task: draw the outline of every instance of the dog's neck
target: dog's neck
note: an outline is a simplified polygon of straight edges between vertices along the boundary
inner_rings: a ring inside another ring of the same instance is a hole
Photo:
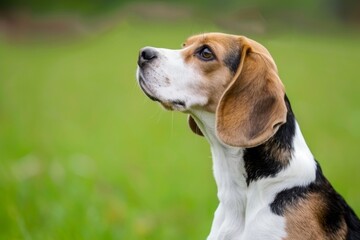
[[[202,111],[193,111],[192,115],[198,124],[202,132],[209,142],[211,146],[215,179],[217,184],[220,201],[223,199],[228,202],[228,196],[223,196],[222,192],[226,190],[229,184],[236,185],[236,189],[240,191],[246,190],[251,183],[256,183],[258,180],[265,179],[276,182],[276,176],[283,174],[290,174],[287,177],[293,178],[301,182],[301,178],[305,178],[304,183],[315,177],[314,167],[316,163],[308,147],[307,146],[296,121],[287,97],[285,97],[286,106],[288,111],[287,116],[287,120],[269,140],[262,144],[256,147],[250,148],[233,147],[225,144],[217,137],[215,126],[215,114]]]
[[[216,131],[215,114],[203,111],[194,111],[192,114],[198,123],[204,135],[210,143],[214,160],[214,165],[218,163],[216,161],[218,159],[227,159],[228,161],[241,161],[243,166],[241,175],[245,176],[247,185],[248,185],[252,182],[264,177],[268,177],[275,176],[280,171],[288,166],[290,162],[294,148],[293,141],[296,134],[296,130],[297,124],[288,99],[285,96],[285,100],[288,111],[287,116],[287,120],[269,140],[258,146],[251,148],[232,147],[223,143],[217,136]],[[300,131],[296,137],[303,139]],[[215,165],[213,170],[217,169]]]
[[[254,148],[245,148],[229,146],[221,142],[217,136],[215,126],[215,114],[201,111],[194,111],[191,113],[204,135],[210,143],[213,161],[213,167],[214,175],[218,190],[218,196],[220,203],[215,215],[210,236],[217,236],[220,227],[225,225],[229,227],[228,231],[234,233],[239,233],[243,231],[247,221],[253,220],[258,212],[271,205],[275,198],[277,193],[285,189],[289,189],[295,186],[306,185],[315,180],[316,163],[310,151],[305,142],[291,109],[289,101],[285,98],[288,111],[287,116],[287,122],[280,127],[273,137],[266,142]]]

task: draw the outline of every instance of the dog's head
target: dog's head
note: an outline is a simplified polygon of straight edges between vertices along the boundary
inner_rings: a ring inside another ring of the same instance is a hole
[[[215,113],[216,117],[216,132],[219,139],[226,144],[233,146],[248,147],[254,147],[268,140],[286,120],[287,111],[284,100],[285,91],[277,72],[277,68],[269,52],[260,44],[246,37],[216,33],[209,33],[190,37],[185,42],[182,49],[176,50],[148,47],[141,49],[138,60],[137,78],[142,89],[149,98],[159,102],[167,109],[190,113],[199,110]],[[196,133],[201,134],[193,118],[190,116],[189,123],[192,130]]]

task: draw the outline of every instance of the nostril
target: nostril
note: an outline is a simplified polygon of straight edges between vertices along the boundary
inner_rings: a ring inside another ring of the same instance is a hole
[[[149,48],[145,48],[141,53],[141,56],[143,59],[148,61],[157,57],[157,52],[154,50]]]
[[[158,57],[158,53],[155,49],[150,47],[146,47],[146,48],[141,49],[139,53],[138,62],[138,66],[141,67],[145,66],[148,63],[152,60]]]

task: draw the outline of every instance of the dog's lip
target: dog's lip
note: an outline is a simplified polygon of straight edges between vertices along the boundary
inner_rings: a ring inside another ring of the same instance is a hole
[[[170,102],[174,105],[176,105],[184,107],[186,106],[185,102],[180,100],[174,100]]]

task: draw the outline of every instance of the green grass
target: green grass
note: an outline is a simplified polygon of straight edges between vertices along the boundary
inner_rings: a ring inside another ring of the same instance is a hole
[[[166,112],[145,97],[136,84],[135,73],[138,49],[148,45],[177,48],[188,35],[217,29],[211,26],[194,25],[190,23],[168,24],[156,24],[132,21],[125,21],[112,30],[98,35],[66,42],[51,43],[11,43],[0,40],[0,239],[200,239],[204,239],[209,231],[213,214],[217,204],[209,147],[204,139],[196,136],[188,130],[185,114]],[[313,36],[296,33],[258,38],[273,54],[307,142],[330,180],[356,211],[360,214],[360,183],[358,146],[360,137],[360,81],[359,65],[360,55],[359,36],[344,35],[324,36]]]

